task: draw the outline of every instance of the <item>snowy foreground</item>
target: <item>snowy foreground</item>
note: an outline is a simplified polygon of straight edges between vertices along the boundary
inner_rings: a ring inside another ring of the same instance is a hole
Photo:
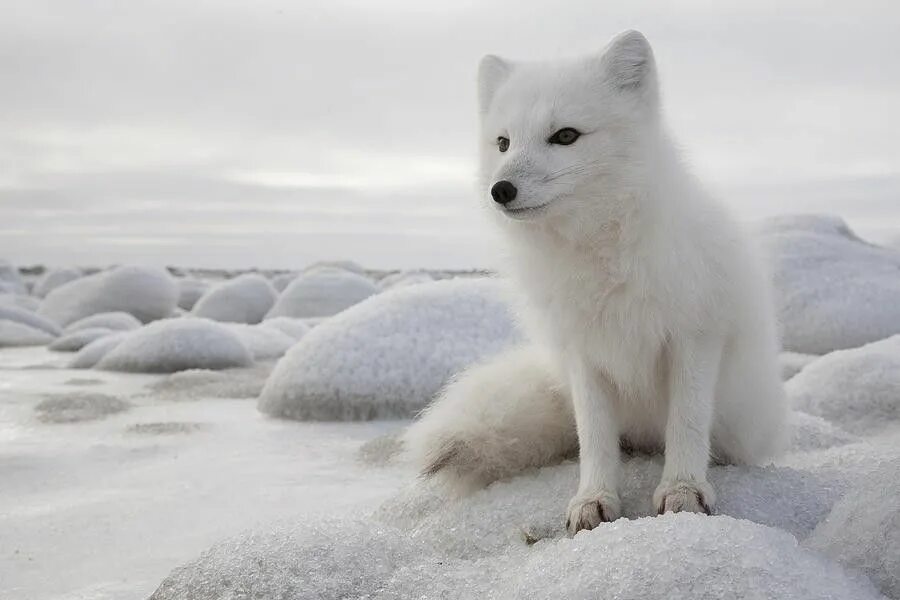
[[[785,456],[769,467],[712,467],[709,478],[720,496],[716,516],[653,515],[649,500],[663,468],[660,456],[624,455],[622,494],[626,518],[568,538],[564,532],[564,507],[577,486],[577,465],[571,461],[502,481],[462,499],[419,479],[405,458],[397,435],[455,371],[523,341],[511,317],[504,282],[478,277],[435,282],[424,272],[375,277],[348,263],[270,278],[251,273],[216,283],[132,266],[86,275],[78,269],[57,269],[29,282],[6,264],[0,270],[0,598],[48,599],[565,598],[746,598],[837,599],[900,598],[900,253],[866,244],[835,217],[786,217],[765,222],[758,234],[772,261],[785,342],[781,363],[792,410],[792,444]]]

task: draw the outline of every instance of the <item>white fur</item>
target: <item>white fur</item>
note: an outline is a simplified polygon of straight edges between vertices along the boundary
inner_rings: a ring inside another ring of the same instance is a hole
[[[546,349],[552,363],[539,374],[534,360],[523,350],[517,370],[511,354],[461,376],[411,430],[407,442],[427,471],[445,471],[449,478],[469,477],[484,482],[559,455],[560,420],[565,421],[565,408],[550,416],[535,407],[558,404],[559,395],[547,392],[557,386],[573,404],[580,451],[580,486],[568,509],[570,531],[588,528],[621,515],[618,493],[619,442],[642,449],[665,449],[665,469],[654,499],[659,510],[708,511],[716,498],[705,477],[710,458],[735,463],[760,463],[775,455],[783,445],[786,404],[777,366],[778,345],[769,282],[744,233],[719,205],[710,199],[682,164],[661,123],[655,67],[651,48],[641,33],[627,32],[617,37],[599,56],[547,63],[510,63],[491,56],[483,59],[479,75],[481,119],[481,169],[485,203],[505,235],[510,253],[509,274],[521,291],[521,316],[537,348]],[[497,181],[509,180],[519,189],[515,200],[505,206],[494,203],[487,190]],[[547,138],[563,127],[573,127],[584,134],[571,146],[550,145]],[[509,150],[501,154],[497,145],[499,135],[510,139]],[[510,446],[498,453],[497,439],[509,434]],[[464,453],[443,452],[456,446],[468,448]],[[534,419],[546,419],[549,427],[542,429]]]

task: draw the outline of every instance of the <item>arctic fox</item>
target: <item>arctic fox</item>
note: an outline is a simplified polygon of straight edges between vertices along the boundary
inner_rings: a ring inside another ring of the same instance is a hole
[[[641,33],[630,31],[617,36],[599,56],[545,63],[518,63],[486,55],[479,68],[481,174],[485,200],[504,235],[509,250],[508,273],[519,293],[521,317],[533,345],[511,351],[458,376],[410,429],[405,441],[425,474],[442,476],[461,487],[479,486],[521,470],[551,463],[569,455],[580,457],[580,485],[568,508],[567,527],[571,534],[618,518],[623,513],[617,489],[621,446],[665,453],[665,467],[653,499],[657,511],[711,512],[717,498],[706,477],[709,461],[756,464],[775,456],[783,443],[787,407],[777,365],[778,342],[769,280],[744,233],[719,205],[712,201],[684,167],[662,124],[655,64],[651,47]]]

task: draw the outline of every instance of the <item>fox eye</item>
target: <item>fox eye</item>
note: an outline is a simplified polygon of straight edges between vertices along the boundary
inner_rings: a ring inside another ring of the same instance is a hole
[[[501,136],[497,138],[497,144],[500,152],[505,152],[508,150],[510,143],[509,139]]]
[[[548,139],[548,143],[562,145],[570,145],[576,141],[580,137],[581,133],[574,129],[569,127],[558,130]]]

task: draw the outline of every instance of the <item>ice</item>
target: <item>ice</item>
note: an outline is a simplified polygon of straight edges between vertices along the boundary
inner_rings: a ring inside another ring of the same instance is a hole
[[[786,381],[794,376],[802,370],[807,365],[818,358],[820,358],[816,355],[812,355],[792,352],[784,352],[779,355],[779,364],[781,368],[781,373],[782,379]]]
[[[890,338],[853,349],[833,352],[811,363],[786,384],[786,390],[795,408],[823,418],[851,433],[860,434],[876,432],[896,426],[900,420],[900,334]]]
[[[191,311],[194,306],[197,302],[209,289],[209,284],[201,280],[193,278],[180,278],[176,280],[178,285],[179,295],[177,303],[179,308],[186,311]]]
[[[0,348],[10,347],[31,346],[38,346],[47,345],[56,338],[45,331],[22,323],[4,318],[0,314]]]
[[[18,268],[7,261],[0,259],[0,293],[20,294],[27,295],[28,291],[24,280],[19,272]]]
[[[159,320],[136,331],[128,332],[122,340],[102,358],[95,368],[106,370],[151,373],[165,373],[194,368],[217,369],[248,366],[252,363],[252,355],[240,337],[223,324],[206,319],[192,318]]]
[[[856,347],[900,332],[900,276],[900,251],[868,244],[860,239],[837,217],[810,215],[773,217],[762,224],[760,238],[771,255],[785,349],[799,353],[822,354],[835,350]]]
[[[52,337],[55,337],[62,333],[61,328],[55,323],[29,310],[15,306],[8,306],[0,305],[0,319],[16,322],[42,331],[48,334]]]
[[[878,586],[883,593],[891,598],[900,598],[900,477],[900,460],[894,460],[881,466],[867,476],[863,483],[835,505],[828,517],[819,525],[805,543],[807,547],[817,550],[846,566],[866,573]]]
[[[137,329],[143,324],[138,319],[129,313],[120,311],[95,314],[78,320],[68,325],[65,329],[65,333],[71,333],[82,329],[99,327],[119,331],[125,331]]]
[[[228,324],[229,329],[237,334],[247,347],[255,360],[266,360],[278,358],[284,355],[287,350],[297,342],[295,338],[275,327],[268,327],[260,325]]]
[[[29,296],[16,293],[6,293],[0,292],[0,306],[10,306],[25,309],[33,312],[37,310],[40,304],[40,300],[33,296]]]
[[[284,316],[297,318],[318,317],[327,317],[338,313],[377,293],[379,289],[367,276],[331,267],[315,269],[298,277],[287,286],[269,312],[267,318]]]
[[[128,410],[131,406],[126,402],[113,396],[97,393],[74,393],[70,394],[51,394],[35,406],[35,411],[39,420],[48,423],[69,423],[101,419],[107,416]]]
[[[267,279],[255,273],[241,275],[218,284],[209,289],[193,306],[192,313],[196,316],[219,321],[253,324],[259,323],[274,304],[277,296],[276,292]]]
[[[123,266],[71,281],[58,287],[48,294],[37,313],[65,327],[82,318],[100,313],[120,311],[130,313],[144,323],[169,316],[176,305],[177,289],[171,276],[164,269],[138,266]]]
[[[69,364],[69,368],[78,369],[85,369],[94,367],[101,359],[120,343],[124,340],[128,332],[117,332],[100,338],[92,342],[81,348]]]
[[[89,327],[78,329],[69,333],[65,333],[60,337],[52,341],[48,347],[50,350],[62,352],[76,352],[94,341],[103,338],[115,332],[111,329],[102,327]]]
[[[310,329],[311,327],[305,320],[288,317],[275,317],[268,318],[262,322],[261,326],[273,328],[277,329],[297,340],[301,339]]]
[[[490,279],[462,279],[410,286],[373,297],[315,327],[280,360],[261,395],[258,409],[267,414],[301,420],[345,420],[408,417],[420,410],[454,373],[478,360],[506,348],[519,338],[503,297],[503,283]]]
[[[81,269],[74,267],[60,267],[47,270],[36,282],[32,291],[34,296],[41,298],[46,297],[51,291],[64,284],[82,277],[84,273]]]

